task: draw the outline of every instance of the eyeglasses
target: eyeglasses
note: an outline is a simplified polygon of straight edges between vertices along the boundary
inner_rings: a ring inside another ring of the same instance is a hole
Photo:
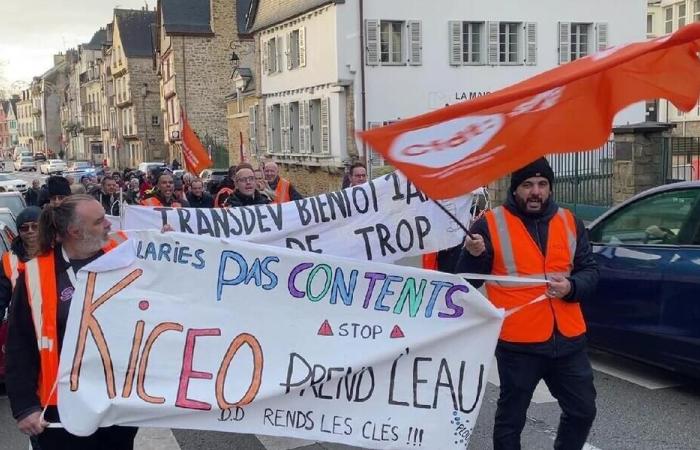
[[[257,179],[253,176],[249,176],[251,177],[239,178],[237,178],[237,181],[240,182],[246,183],[255,182],[256,180]]]
[[[38,223],[34,222],[29,222],[31,223],[26,223],[20,226],[19,229],[22,232],[27,232],[35,230],[38,230]]]

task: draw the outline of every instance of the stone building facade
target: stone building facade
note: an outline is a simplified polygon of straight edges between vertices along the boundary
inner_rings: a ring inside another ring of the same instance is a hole
[[[29,148],[32,148],[33,144],[33,140],[32,136],[33,132],[32,107],[31,90],[25,89],[21,91],[19,100],[17,104],[18,130],[18,145]]]
[[[182,124],[180,118],[181,108],[185,111],[188,121],[204,145],[210,150],[215,166],[226,166],[229,162],[229,132],[227,124],[227,107],[225,98],[234,90],[231,55],[239,47],[237,2],[233,0],[159,0],[157,8],[157,37],[156,60],[161,83],[161,104],[165,124],[164,139],[169,145],[168,160],[177,159],[182,163],[181,140]]]

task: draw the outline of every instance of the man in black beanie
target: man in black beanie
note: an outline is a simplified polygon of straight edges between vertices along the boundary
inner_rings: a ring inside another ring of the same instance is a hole
[[[493,435],[494,449],[520,449],[520,436],[526,420],[526,414],[534,391],[540,380],[544,380],[553,396],[557,399],[562,411],[554,449],[580,449],[584,446],[596,414],[593,373],[585,348],[585,324],[580,305],[593,296],[598,280],[598,270],[583,223],[569,211],[558,206],[552,198],[553,171],[546,159],[542,158],[512,173],[507,203],[488,212],[471,227],[472,236],[467,237],[456,267],[456,273],[478,273],[548,281],[524,283],[490,281],[486,283],[487,296],[494,305],[511,312],[504,321],[496,351],[500,384],[500,390]]]
[[[50,176],[47,181],[48,202],[45,202],[57,207],[64,199],[72,194],[70,185],[67,179],[61,176]]]

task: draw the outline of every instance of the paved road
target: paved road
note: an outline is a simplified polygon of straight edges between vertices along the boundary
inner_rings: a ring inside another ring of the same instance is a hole
[[[595,372],[595,381],[598,394],[598,415],[589,439],[588,449],[642,450],[683,450],[700,449],[700,380],[690,380],[601,352],[591,351]],[[201,449],[280,450],[300,449],[329,450],[352,449],[343,445],[267,437],[186,430],[159,430],[149,429],[139,432],[137,448],[143,450],[197,450]],[[558,424],[559,408],[543,384],[537,390],[528,413],[528,420],[523,436],[523,449],[551,449]],[[498,391],[498,379],[494,370],[490,375],[484,402],[469,448],[474,450],[491,449],[491,435]],[[8,402],[0,386],[0,450],[27,449],[26,438],[18,433],[10,414]],[[30,172],[17,175],[29,181],[38,176]],[[416,260],[404,262],[414,266]]]

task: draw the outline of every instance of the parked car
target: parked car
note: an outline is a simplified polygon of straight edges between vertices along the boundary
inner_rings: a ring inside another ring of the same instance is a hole
[[[4,383],[5,373],[5,347],[7,335],[7,310],[0,317],[0,383]],[[11,243],[14,238],[14,236],[8,226],[0,221],[0,259],[6,251],[9,251]]]
[[[16,160],[20,158],[20,157],[24,157],[27,156],[32,157],[33,155],[32,151],[29,148],[25,147],[18,146],[14,148],[12,160]]]
[[[219,184],[227,177],[228,173],[228,169],[223,168],[221,169],[212,168],[210,169],[206,169],[201,172],[199,178],[203,181],[205,189],[210,193],[214,194]]]
[[[32,171],[36,171],[36,164],[32,156],[22,156],[17,158],[14,163],[14,167],[15,171],[26,171],[24,170]]]
[[[33,156],[34,161],[46,161],[47,159],[46,155],[44,153],[38,152],[36,153],[34,153]]]
[[[671,184],[651,189],[610,210],[589,225],[589,231],[595,257],[599,265],[600,279],[597,292],[590,301],[582,305],[588,325],[590,342],[594,346],[640,360],[694,377],[700,376],[700,181]]]
[[[163,162],[144,162],[139,164],[138,169],[138,170],[147,175],[148,175],[149,171],[153,170],[154,169],[160,169],[165,168],[168,166]]]
[[[0,186],[2,187],[7,191],[12,191],[25,192],[28,187],[26,181],[16,178],[10,175],[4,174],[0,174]]]
[[[67,169],[66,163],[62,160],[58,159],[50,159],[40,165],[40,172],[47,174],[61,173]]]
[[[8,208],[0,207],[0,221],[8,226],[12,233],[12,238],[18,234],[16,222],[16,215]]]
[[[14,191],[12,192],[0,192],[0,208],[9,208],[16,217],[19,213],[27,206],[24,196],[20,192]]]

